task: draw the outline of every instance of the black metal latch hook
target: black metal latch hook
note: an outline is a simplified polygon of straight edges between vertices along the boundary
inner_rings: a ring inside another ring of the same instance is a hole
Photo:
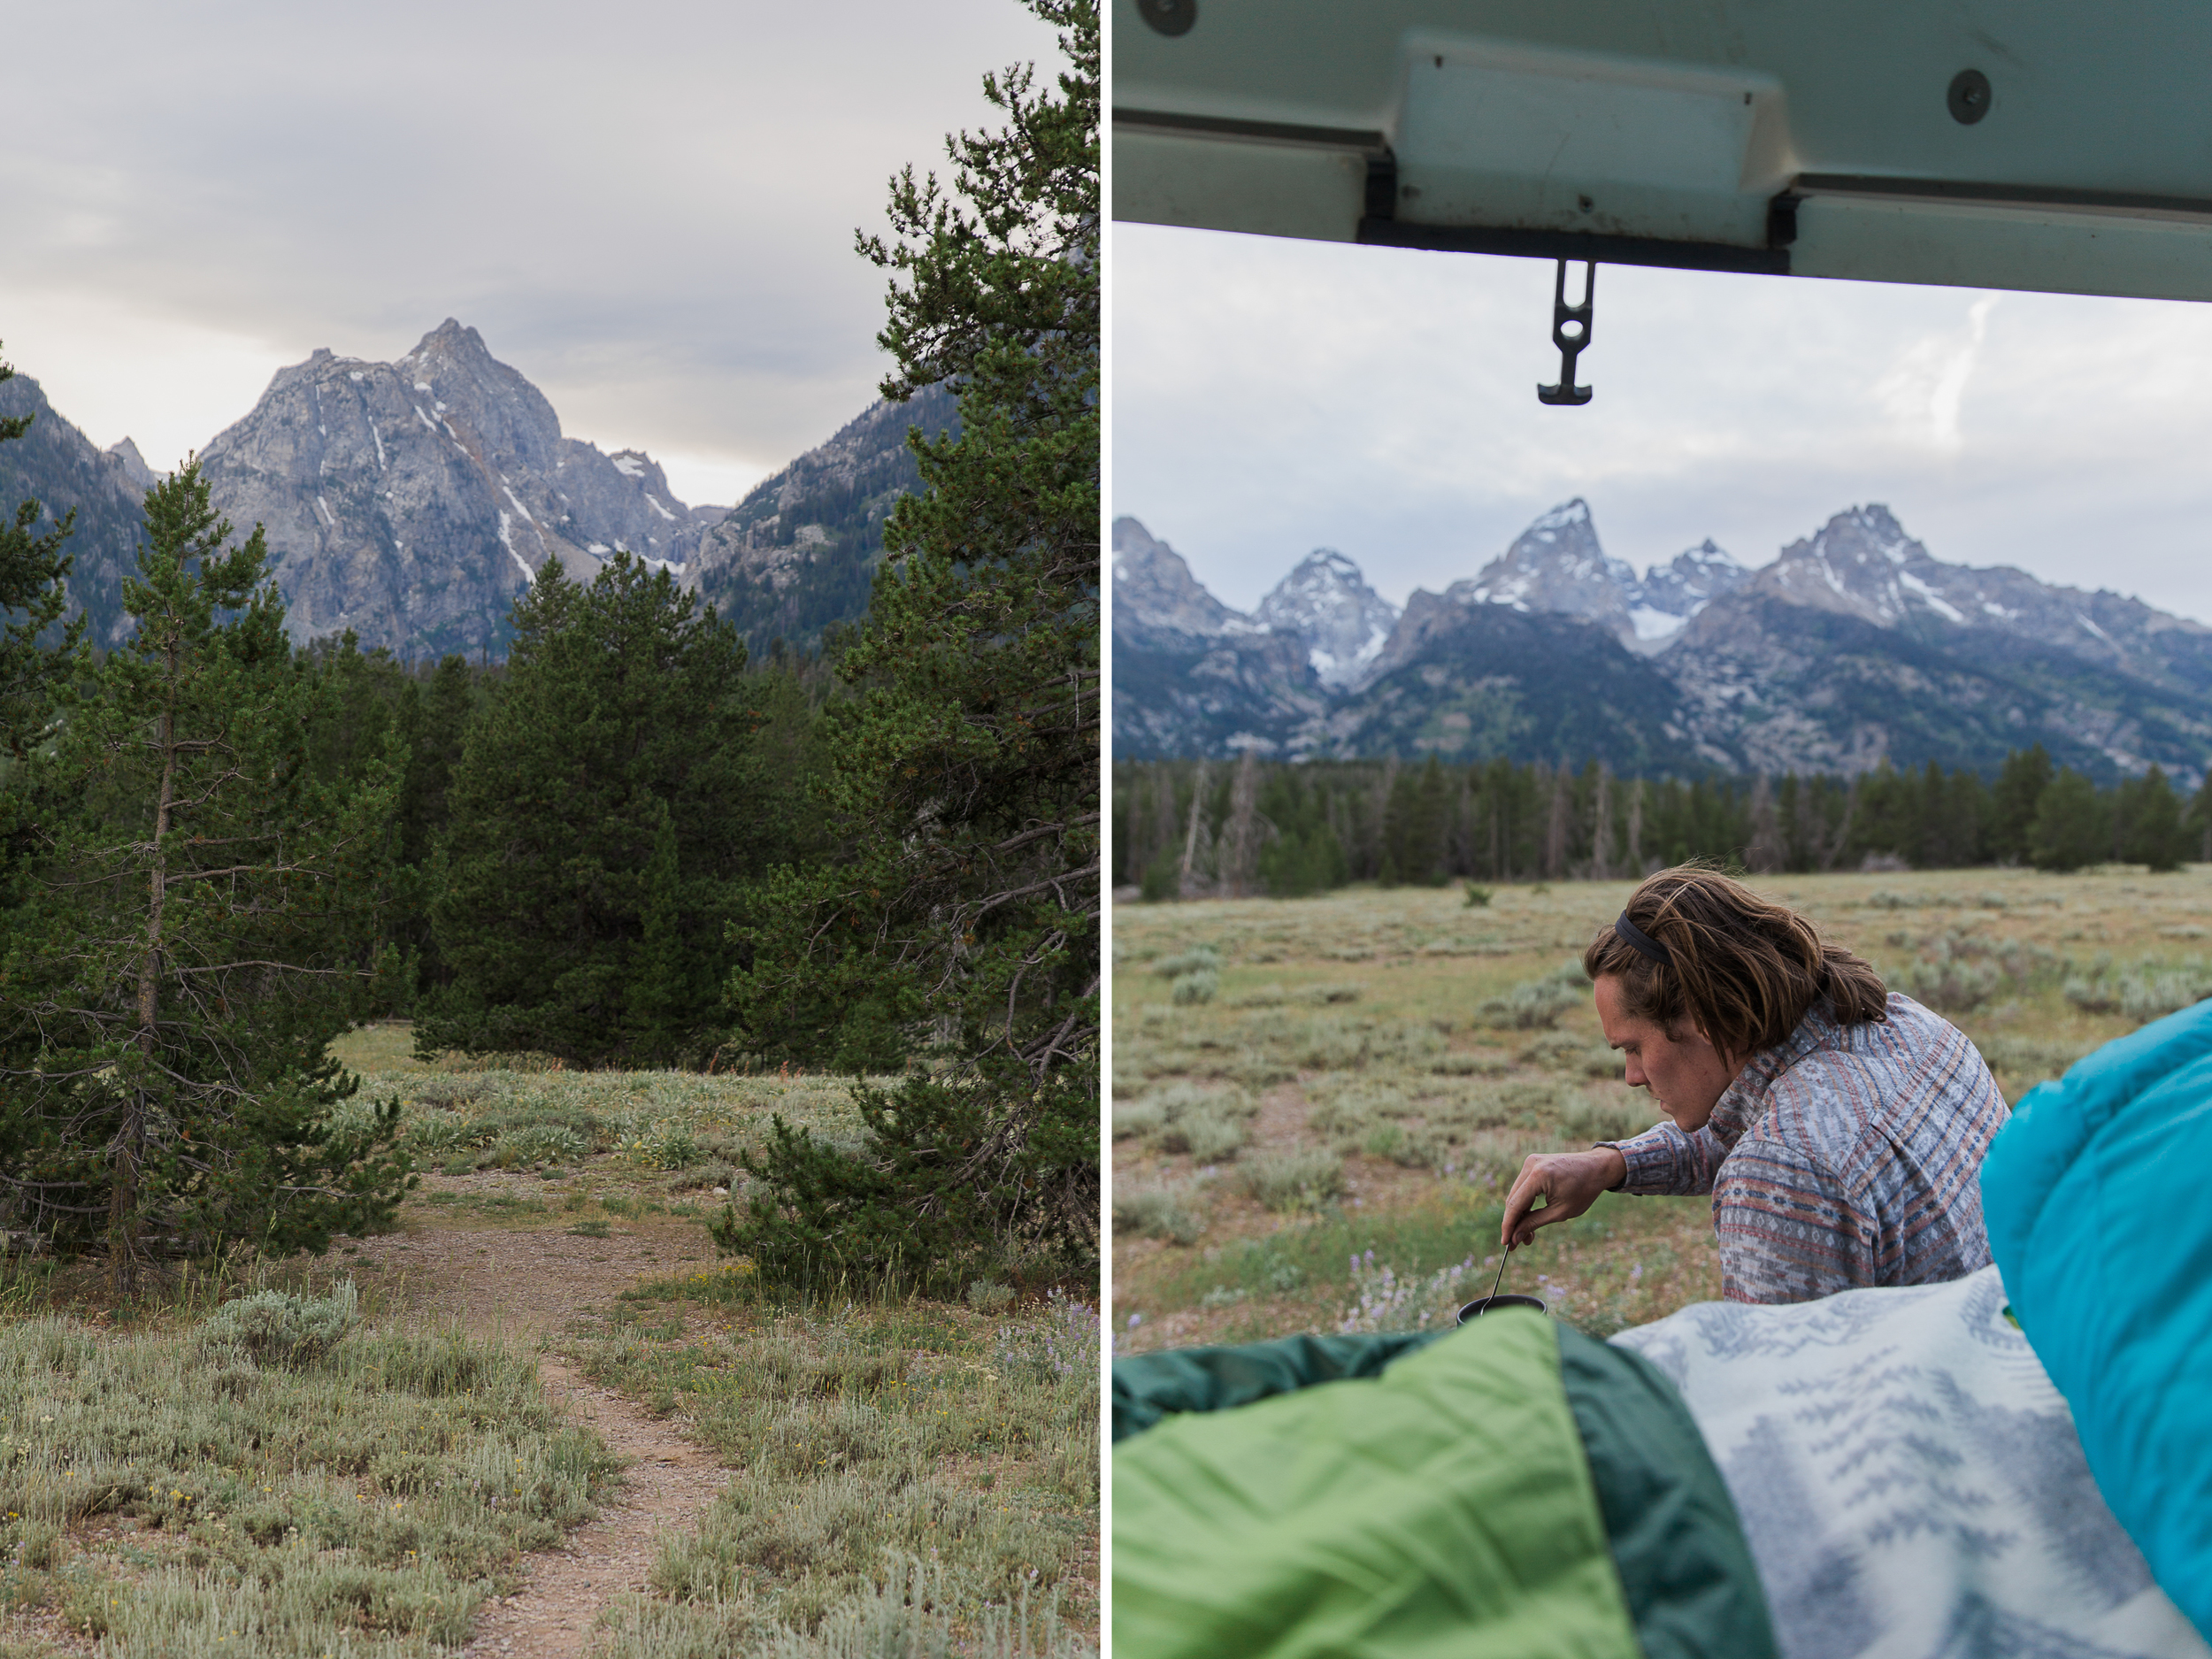
[[[1554,310],[1553,341],[1562,353],[1560,382],[1552,386],[1540,385],[1536,392],[1540,403],[1548,405],[1582,405],[1591,401],[1593,388],[1574,384],[1577,357],[1590,344],[1593,323],[1595,261],[1586,261],[1586,275],[1583,296],[1578,305],[1570,307],[1566,302],[1567,260],[1561,257],[1556,265]]]

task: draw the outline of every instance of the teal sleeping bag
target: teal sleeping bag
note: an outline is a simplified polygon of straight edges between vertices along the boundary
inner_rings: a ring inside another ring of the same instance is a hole
[[[2108,1506],[2142,1552],[2158,1584],[2208,1640],[2212,1640],[2212,1002],[2171,1016],[2100,1049],[2024,1098],[1986,1155],[1981,1176],[1983,1206],[1993,1255],[2016,1318],[2071,1411],[2088,1466]]]

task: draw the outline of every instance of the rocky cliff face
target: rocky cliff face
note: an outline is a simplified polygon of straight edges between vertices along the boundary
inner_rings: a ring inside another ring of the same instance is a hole
[[[918,426],[928,437],[958,429],[957,403],[948,387],[926,388],[903,405],[878,402],[827,441],[762,482],[702,537],[688,579],[759,651],[776,639],[811,649],[831,626],[856,623],[867,611],[874,571],[881,561],[883,523],[900,496],[920,488],[918,467],[906,442],[909,430]]]
[[[139,492],[142,499],[144,493],[151,489],[165,474],[158,474],[147,464],[134,440],[127,435],[106,449],[104,454],[115,462],[131,486]]]
[[[0,385],[0,418],[32,417],[32,426],[20,439],[0,445],[0,510],[12,522],[20,503],[35,499],[42,507],[35,530],[42,534],[71,512],[75,514],[73,532],[65,546],[75,561],[68,580],[73,615],[89,612],[88,637],[96,645],[111,648],[128,636],[131,622],[121,608],[121,580],[135,571],[143,521],[143,493],[152,481],[142,461],[132,470],[138,451],[127,440],[104,453],[51,407],[35,379],[19,373]]]
[[[1443,596],[1462,604],[1501,603],[1517,610],[1580,617],[1618,631],[1627,627],[1631,596],[1638,580],[1632,567],[1603,553],[1587,503],[1578,497],[1540,516],[1472,580],[1453,583]]]
[[[608,453],[563,434],[551,404],[519,373],[493,358],[478,332],[449,319],[391,365],[339,357],[326,350],[279,373],[252,412],[210,442],[201,457],[216,506],[242,530],[263,524],[296,641],[353,628],[365,644],[412,655],[503,650],[510,634],[509,607],[548,557],[558,557],[569,574],[587,579],[619,549],[683,573],[719,509],[690,509],[673,498],[658,465],[639,451]]]
[[[1936,641],[1978,634],[2051,648],[2080,660],[2176,690],[2212,694],[2212,630],[2120,595],[2050,586],[2011,567],[1975,568],[1942,563],[1903,530],[1887,507],[1876,503],[1849,509],[1832,517],[1814,536],[1793,543],[1740,591],[1747,601],[1771,597],[1793,607],[1853,615],[1881,629],[1900,629]]]
[[[1197,639],[1216,637],[1242,618],[1194,580],[1186,561],[1169,544],[1152,536],[1138,518],[1118,517],[1112,525],[1111,566],[1115,631],[1133,635],[1168,634]]]
[[[1251,620],[1272,633],[1301,640],[1306,648],[1309,660],[1323,684],[1337,690],[1364,682],[1396,622],[1400,611],[1368,587],[1356,563],[1333,549],[1318,549],[1310,554],[1262,600]]]

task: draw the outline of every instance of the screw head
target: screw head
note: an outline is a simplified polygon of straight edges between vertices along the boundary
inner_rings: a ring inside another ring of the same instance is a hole
[[[1968,69],[1958,72],[1950,83],[1947,96],[1947,108],[1954,119],[1963,125],[1976,124],[1988,113],[1992,103],[1993,90],[1987,76],[1979,70]]]
[[[1179,36],[1189,31],[1197,20],[1197,0],[1136,0],[1138,13],[1147,24],[1156,32],[1171,36]]]

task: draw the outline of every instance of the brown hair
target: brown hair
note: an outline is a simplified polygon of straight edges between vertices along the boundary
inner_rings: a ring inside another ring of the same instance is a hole
[[[1655,873],[1640,883],[1624,910],[1626,920],[1664,952],[1666,963],[1653,960],[1608,924],[1585,949],[1581,967],[1593,980],[1609,974],[1620,982],[1628,1015],[1655,1022],[1671,1035],[1686,1024],[1705,1036],[1729,1062],[1740,1061],[1785,1041],[1818,1000],[1828,999],[1835,1018],[1846,1025],[1886,1019],[1886,988],[1870,964],[1840,947],[1823,942],[1810,921],[1785,906],[1767,901],[1713,867],[1688,864]]]

